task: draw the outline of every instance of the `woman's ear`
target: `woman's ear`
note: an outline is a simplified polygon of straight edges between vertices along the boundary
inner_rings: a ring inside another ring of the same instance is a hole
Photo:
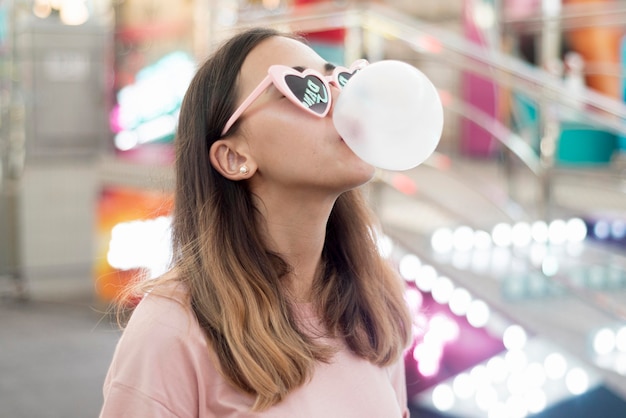
[[[231,180],[241,180],[246,179],[252,176],[256,167],[253,160],[244,152],[236,147],[231,139],[220,139],[212,144],[209,151],[209,156],[212,166],[223,176]]]

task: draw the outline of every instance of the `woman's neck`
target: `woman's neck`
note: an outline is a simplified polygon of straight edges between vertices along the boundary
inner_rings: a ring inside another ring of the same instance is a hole
[[[268,222],[267,226],[269,238],[274,251],[280,254],[292,268],[287,277],[289,285],[288,291],[296,301],[310,301],[312,287],[321,267],[322,253],[324,247],[326,226],[325,222],[321,225],[316,225],[309,221],[289,224]]]
[[[307,302],[311,300],[311,296],[313,284],[322,267],[322,253],[325,241],[327,221],[332,209],[332,202],[325,205],[319,201],[306,203],[301,200],[294,202],[294,200],[284,200],[278,204],[268,206],[267,202],[263,203],[261,212],[262,216],[261,224],[271,249],[281,255],[292,268],[288,276],[289,292],[295,300]]]

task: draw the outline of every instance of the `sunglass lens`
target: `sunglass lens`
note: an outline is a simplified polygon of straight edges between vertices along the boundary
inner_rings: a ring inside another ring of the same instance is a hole
[[[320,115],[324,114],[329,104],[329,94],[323,82],[317,77],[309,75],[305,77],[301,77],[296,75],[285,75],[285,81],[289,89],[301,105]]]
[[[347,83],[350,79],[357,71],[352,72],[352,73],[348,71],[342,71],[337,74],[337,81],[339,85],[340,88],[343,88]]]

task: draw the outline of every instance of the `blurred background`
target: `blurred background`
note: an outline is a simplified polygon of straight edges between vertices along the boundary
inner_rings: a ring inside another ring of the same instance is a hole
[[[98,416],[102,383],[120,333],[109,310],[121,287],[141,275],[155,277],[167,268],[172,185],[172,145],[180,102],[197,65],[223,40],[247,25],[266,25],[303,34],[323,57],[336,64],[348,64],[357,58],[402,60],[421,69],[437,87],[444,107],[444,132],[436,151],[424,164],[406,172],[379,171],[366,192],[385,229],[379,245],[406,281],[406,297],[415,318],[414,341],[406,354],[407,386],[413,417],[626,417],[626,71],[626,0],[343,0],[0,0],[0,416],[10,418]]]

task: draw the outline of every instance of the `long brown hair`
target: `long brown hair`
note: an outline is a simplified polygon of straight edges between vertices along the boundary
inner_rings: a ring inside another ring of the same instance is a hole
[[[330,360],[334,350],[314,340],[299,329],[289,297],[285,292],[285,275],[291,268],[279,255],[268,250],[257,227],[258,214],[245,182],[228,180],[219,174],[209,162],[209,147],[217,140],[236,103],[236,81],[243,61],[254,47],[269,37],[289,36],[270,29],[258,28],[248,30],[231,38],[200,67],[183,101],[176,140],[176,173],[175,206],[172,228],[174,260],[173,265],[177,280],[186,283],[192,308],[219,361],[219,367],[225,378],[238,388],[255,396],[254,409],[261,410],[279,402],[291,391],[306,382],[312,375],[316,362]],[[410,319],[404,303],[402,283],[377,250],[373,220],[360,190],[344,192],[337,200],[328,220],[323,258],[326,267],[315,283],[314,295],[320,318],[331,335],[345,339],[348,347],[359,356],[381,366],[397,361],[409,339]]]

